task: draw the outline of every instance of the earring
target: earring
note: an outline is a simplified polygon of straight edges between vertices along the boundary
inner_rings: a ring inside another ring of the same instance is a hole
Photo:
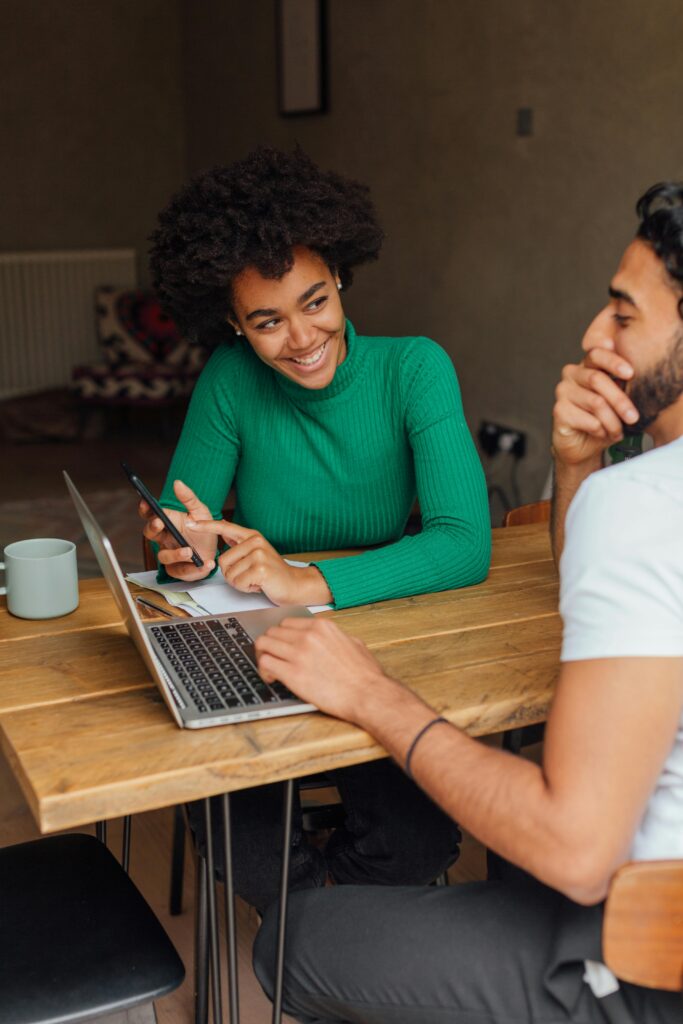
[[[341,282],[337,282],[337,288],[340,292],[342,290],[342,286]]]
[[[236,335],[239,336],[243,336],[243,332],[238,328],[236,328],[235,331]]]

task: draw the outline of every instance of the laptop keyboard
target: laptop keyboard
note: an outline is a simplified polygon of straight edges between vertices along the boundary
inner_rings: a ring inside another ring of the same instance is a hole
[[[266,684],[261,678],[256,668],[253,642],[235,617],[153,626],[150,631],[196,709],[202,713],[253,706],[294,699],[294,695],[281,683]]]

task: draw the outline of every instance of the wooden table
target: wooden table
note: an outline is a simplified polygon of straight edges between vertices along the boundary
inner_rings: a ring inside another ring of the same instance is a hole
[[[383,749],[361,729],[319,714],[284,717],[203,730],[179,730],[173,722],[127,634],[104,580],[82,581],[80,609],[65,618],[41,621],[15,619],[0,604],[0,741],[41,832],[48,832],[383,757]],[[543,721],[557,675],[561,628],[557,608],[557,575],[550,553],[547,525],[495,529],[490,577],[479,586],[381,603],[330,613],[342,628],[366,641],[389,673],[401,679],[451,721],[476,736]]]
[[[104,580],[82,581],[80,608],[65,618],[34,622],[11,617],[0,603],[0,743],[42,833],[200,799],[210,796],[377,759],[387,754],[366,732],[317,712],[201,730],[178,730],[128,636]],[[558,611],[558,580],[550,549],[547,524],[493,530],[493,563],[488,579],[478,586],[380,603],[331,613],[340,627],[368,643],[389,674],[401,679],[445,717],[475,737],[536,723],[545,718],[558,672],[561,626]],[[218,977],[215,907],[211,907],[213,978]],[[229,975],[237,979],[233,935]],[[285,921],[286,888],[283,884],[281,922]],[[279,978],[284,943],[279,945]],[[236,981],[230,996],[236,1003]],[[227,916],[234,923],[234,905]]]

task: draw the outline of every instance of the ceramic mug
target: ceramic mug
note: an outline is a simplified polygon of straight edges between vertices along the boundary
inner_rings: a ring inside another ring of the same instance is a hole
[[[6,594],[8,609],[15,616],[30,619],[46,619],[65,615],[76,609],[79,603],[76,552],[75,544],[70,541],[51,538],[38,538],[14,542],[4,548],[4,562],[0,562],[0,569],[5,569],[5,587],[0,587],[0,594]]]

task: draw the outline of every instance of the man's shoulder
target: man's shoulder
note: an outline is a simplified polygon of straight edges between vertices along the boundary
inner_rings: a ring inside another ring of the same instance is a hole
[[[683,437],[669,444],[652,450],[630,461],[608,467],[591,475],[580,487],[570,508],[567,518],[567,537],[570,541],[574,533],[581,533],[581,543],[592,548],[626,546],[654,537],[656,530],[679,533],[683,514]]]
[[[683,476],[675,465],[682,448],[660,455],[658,449],[632,460],[635,465],[620,464],[595,473],[580,487],[567,515],[566,540],[560,567],[561,584],[560,609],[564,622],[562,661],[612,657],[683,657],[683,545],[680,538],[683,519]]]
[[[665,493],[673,500],[683,502],[683,435],[666,444],[653,449],[638,457],[609,469],[654,493]]]

